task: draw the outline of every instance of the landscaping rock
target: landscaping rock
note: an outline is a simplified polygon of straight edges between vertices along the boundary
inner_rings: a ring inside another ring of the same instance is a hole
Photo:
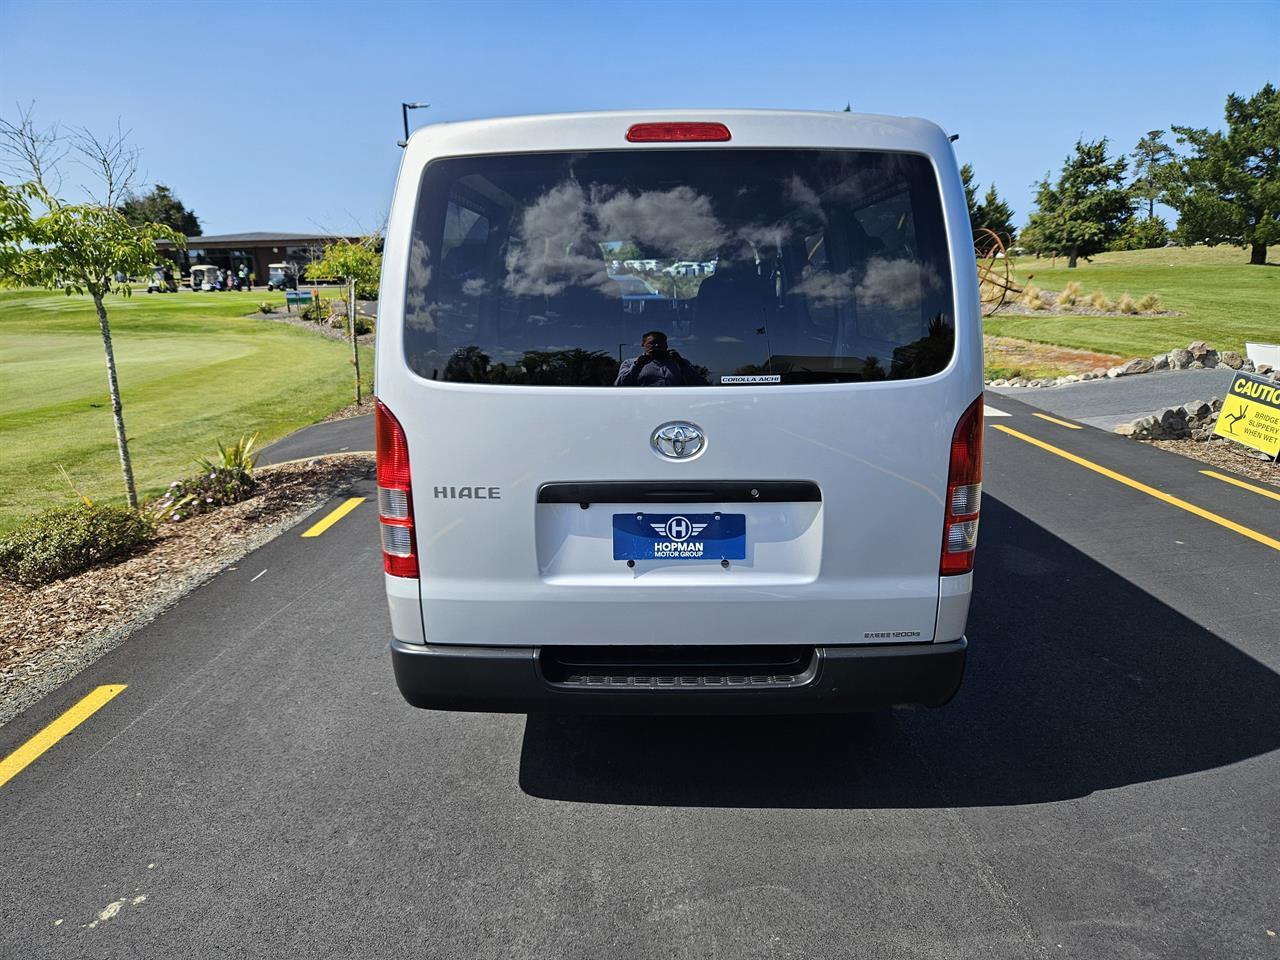
[[[1273,369],[1272,365],[1267,363],[1261,363],[1256,366],[1256,371],[1258,374],[1265,375],[1272,373]]]
[[[1202,361],[1198,360],[1194,360],[1189,364],[1188,369],[1205,369],[1206,365]]]
[[[1194,341],[1188,345],[1187,351],[1190,353],[1192,359],[1203,361],[1205,356],[1213,349],[1204,341]]]
[[[1117,376],[1126,376],[1149,373],[1154,369],[1154,365],[1153,361],[1145,358],[1134,358],[1119,366]]]
[[[1223,351],[1218,357],[1219,362],[1232,369],[1239,370],[1243,364],[1243,358],[1237,351]]]
[[[1098,379],[1105,378],[1108,373],[1107,369],[1102,367],[1093,369],[1093,378]]]
[[[1153,369],[1156,370],[1165,370],[1170,368],[1170,360],[1168,354],[1160,354],[1152,357]]]
[[[1167,354],[1170,368],[1176,370],[1187,369],[1194,358],[1189,351],[1181,348],[1176,348]]]
[[[999,387],[1008,385],[1009,381],[1005,378],[998,378],[998,379],[991,381],[989,385],[993,387]]]
[[[1185,406],[1185,413],[1187,417],[1206,418],[1212,414],[1214,409],[1210,401],[1196,401],[1191,402]]]
[[[1255,366],[1252,360],[1248,358],[1245,358],[1242,363],[1240,370],[1243,372],[1251,373],[1255,372]]]

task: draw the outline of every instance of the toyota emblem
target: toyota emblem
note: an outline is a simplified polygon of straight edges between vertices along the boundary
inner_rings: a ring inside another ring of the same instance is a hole
[[[676,460],[686,460],[696,457],[704,451],[706,446],[706,439],[700,427],[692,423],[683,421],[673,421],[661,425],[655,429],[651,437],[651,445],[654,451],[664,458]]]

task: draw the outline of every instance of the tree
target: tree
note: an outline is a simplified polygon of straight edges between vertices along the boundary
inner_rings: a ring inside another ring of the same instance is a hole
[[[308,277],[316,279],[340,279],[347,283],[348,323],[354,371],[354,394],[357,405],[362,401],[355,315],[357,298],[376,299],[382,258],[377,249],[379,238],[374,234],[358,243],[342,240],[328,245],[319,259],[312,262],[307,269]]]
[[[128,284],[113,284],[113,276],[148,272],[157,259],[156,241],[165,240],[182,245],[184,238],[167,226],[157,224],[131,225],[116,209],[100,204],[64,205],[33,181],[13,188],[0,183],[0,281],[16,285],[63,289],[68,295],[86,293],[93,299],[102,337],[117,444],[129,507],[137,509],[138,502],[124,422],[111,333],[104,299],[113,291],[127,296],[131,292]]]
[[[971,225],[974,230],[979,228],[977,199],[976,198],[978,185],[976,181],[973,165],[966,162],[961,168],[961,178]]]
[[[34,183],[51,194],[56,194],[61,188],[60,163],[70,149],[56,123],[41,129],[34,120],[34,101],[24,108],[18,104],[18,119],[14,123],[0,117],[0,153],[6,158],[0,165],[0,172],[18,179]]]
[[[1158,217],[1133,217],[1126,224],[1122,233],[1109,247],[1113,250],[1134,250],[1164,247],[1169,239],[1170,233],[1166,223]]]
[[[1037,185],[1036,208],[1022,234],[1022,242],[1039,253],[1066,254],[1069,268],[1076,268],[1078,259],[1106,249],[1120,234],[1133,212],[1134,202],[1123,184],[1126,162],[1123,156],[1112,159],[1107,158],[1107,139],[1088,142],[1078,139],[1073,153],[1067,157],[1057,182],[1051,184],[1048,175]]]
[[[1016,231],[1012,223],[1013,212],[1006,202],[999,198],[995,184],[991,183],[981,203],[977,199],[978,184],[973,166],[967,163],[961,167],[961,177],[972,230],[976,237],[979,230],[984,228],[992,230],[1003,236],[1012,237]]]
[[[982,201],[976,208],[976,218],[972,219],[973,227],[990,229],[1003,237],[1014,238],[1016,231],[1013,222],[1013,212],[1009,204],[999,197],[996,186],[993,182],[989,187]]]
[[[1226,243],[1250,247],[1250,264],[1266,264],[1267,245],[1280,243],[1280,90],[1269,83],[1247,100],[1233,93],[1227,97],[1225,112],[1227,133],[1174,125],[1179,144],[1189,144],[1194,152],[1184,163],[1184,187],[1169,198],[1170,205],[1179,211],[1178,236],[1185,242]]]
[[[1167,192],[1180,165],[1172,148],[1163,141],[1165,131],[1159,129],[1150,131],[1140,139],[1131,155],[1133,163],[1131,190],[1136,198],[1146,202],[1148,211],[1146,220],[1154,220],[1154,203]]]
[[[163,224],[188,237],[201,235],[200,222],[194,212],[185,207],[166,185],[157,183],[150,192],[142,196],[132,195],[126,198],[118,209],[131,224],[156,223]]]

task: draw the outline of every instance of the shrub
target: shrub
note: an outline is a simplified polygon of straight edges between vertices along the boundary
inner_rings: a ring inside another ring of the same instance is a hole
[[[318,323],[324,323],[329,317],[330,303],[323,297],[316,296],[310,303],[301,309],[300,316],[307,321]]]
[[[1161,303],[1159,297],[1154,294],[1147,294],[1140,299],[1137,304],[1138,311],[1143,312],[1158,312],[1161,308]]]
[[[1067,307],[1074,306],[1082,296],[1080,283],[1076,281],[1069,281],[1058,296],[1057,303],[1059,307]]]
[[[253,495],[257,485],[252,474],[258,455],[253,449],[257,438],[256,434],[251,437],[241,439],[229,446],[218,443],[219,456],[196,459],[196,465],[202,470],[200,474],[174,481],[163,495],[148,506],[158,519],[179,522],[190,517],[206,513],[218,507],[239,502]]]
[[[1034,310],[1048,310],[1050,305],[1044,299],[1041,289],[1032,284],[1028,283],[1024,289],[1019,299],[1028,308]]]
[[[32,587],[75,574],[103,561],[127,555],[154,537],[154,524],[147,517],[126,508],[85,503],[51,509],[27,519],[14,531],[0,539],[0,576]]]
[[[253,451],[258,438],[256,433],[249,437],[242,437],[229,447],[218,442],[218,456],[214,458],[203,457],[196,460],[196,465],[205,471],[221,468],[252,473],[260,453]]]
[[[260,301],[257,308],[260,313],[269,314],[275,311],[275,304],[269,301]]]
[[[1130,294],[1126,292],[1122,294],[1116,304],[1117,309],[1123,314],[1136,314],[1138,311],[1138,307]]]
[[[329,316],[328,325],[332,328],[346,331],[348,327],[348,320],[345,303],[339,303],[340,310]],[[372,332],[373,328],[369,318],[357,313],[355,320],[355,332],[358,337]]]
[[[1103,311],[1110,311],[1114,309],[1114,305],[1102,292],[1095,292],[1089,296],[1088,301],[1093,308]]]
[[[1134,250],[1164,247],[1170,236],[1170,232],[1164,221],[1157,217],[1139,219],[1135,217],[1130,219],[1125,226],[1121,235],[1109,246],[1110,250]]]

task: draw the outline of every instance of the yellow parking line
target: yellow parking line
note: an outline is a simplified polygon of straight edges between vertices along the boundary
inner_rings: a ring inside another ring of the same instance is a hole
[[[353,510],[368,498],[362,497],[355,497],[347,500],[342,504],[304,532],[301,536],[306,538],[318,537],[333,525]]]
[[[1080,425],[1075,424],[1042,413],[1036,412],[1033,416],[1064,427],[1075,430],[1083,429]]]
[[[994,424],[994,428],[1029,443],[1162,501],[1191,513],[1280,552],[1280,541],[1171,495],[1031,436],[1000,424]]]
[[[14,751],[0,761],[0,788],[126,688],[123,684],[100,685]]]
[[[1205,475],[1251,491],[1274,500],[1280,501],[1280,492],[1265,489],[1245,482],[1236,478],[1210,470],[1200,470],[1199,472]]]

